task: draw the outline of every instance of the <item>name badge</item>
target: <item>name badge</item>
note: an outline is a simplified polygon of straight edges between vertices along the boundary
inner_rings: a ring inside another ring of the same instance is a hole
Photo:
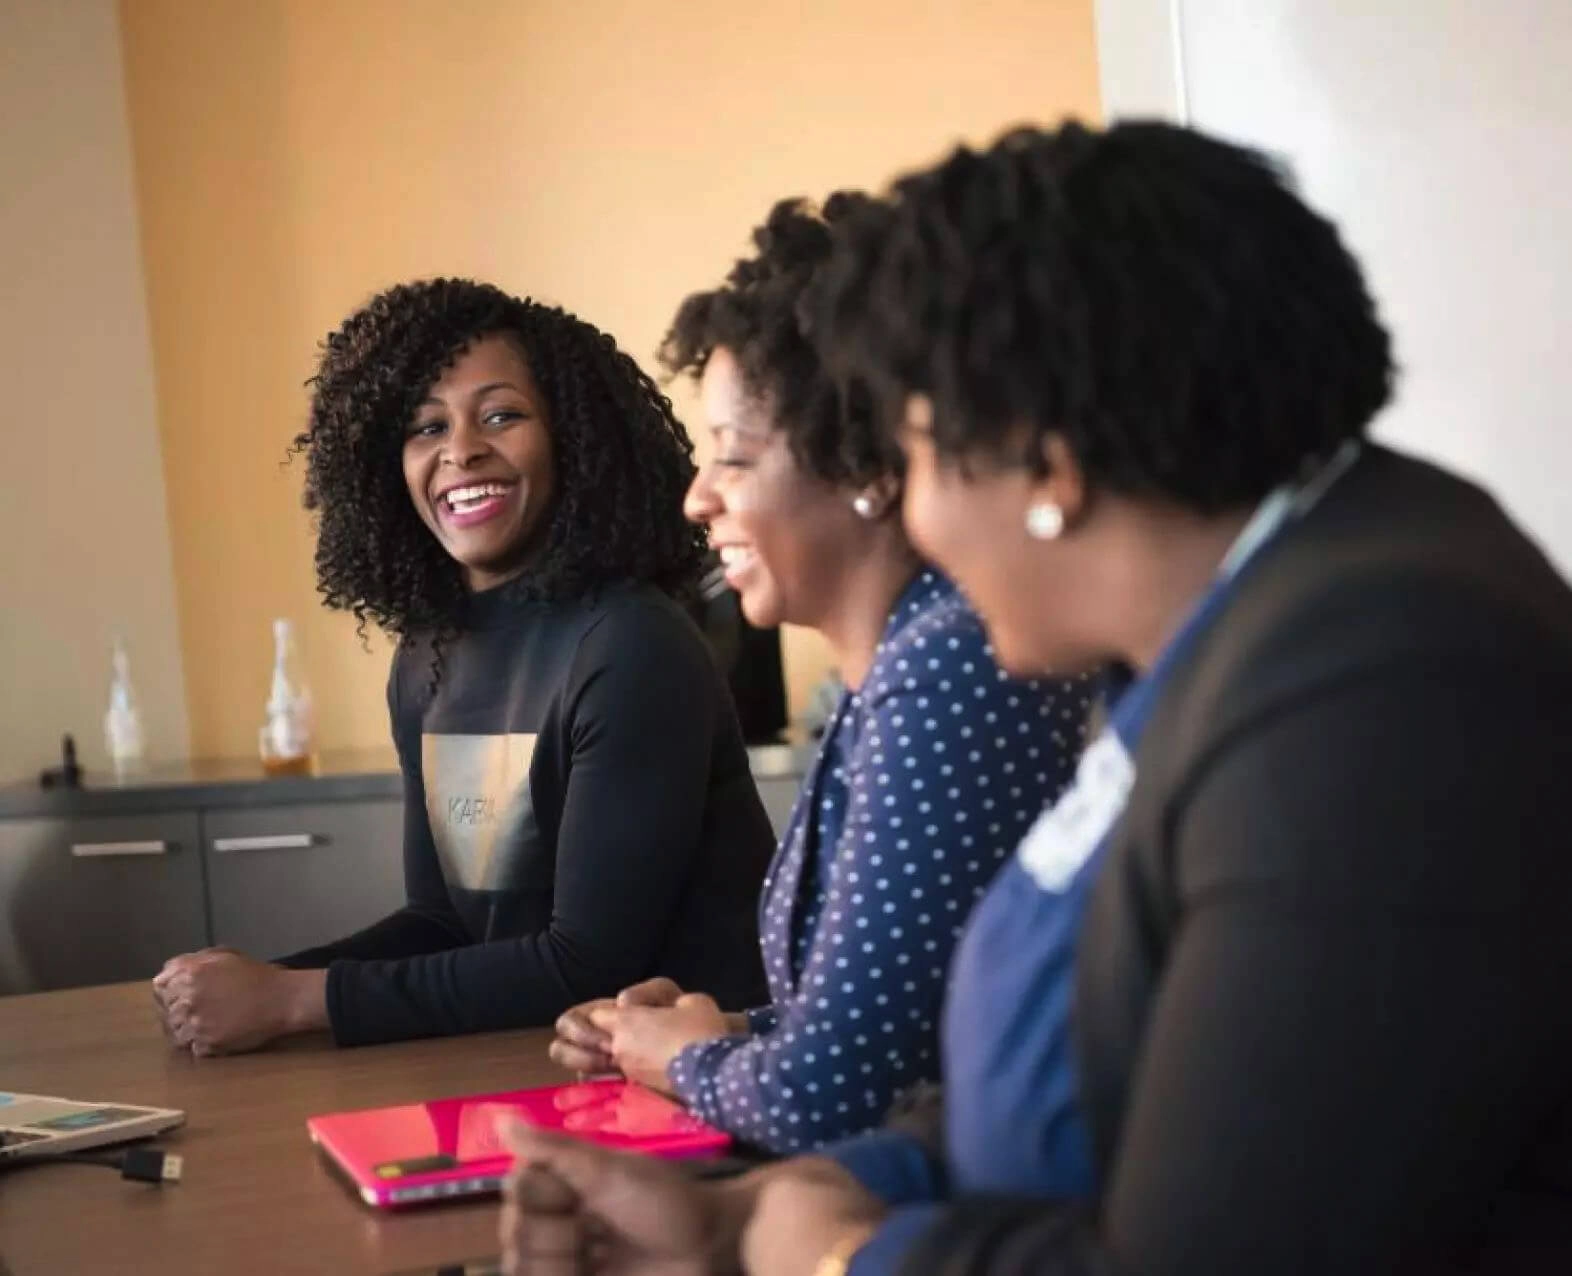
[[[1134,762],[1114,731],[1105,731],[1084,753],[1077,769],[1075,782],[1059,801],[1036,821],[1017,853],[1022,865],[1042,890],[1061,894],[1101,844],[1126,806],[1135,776]]]

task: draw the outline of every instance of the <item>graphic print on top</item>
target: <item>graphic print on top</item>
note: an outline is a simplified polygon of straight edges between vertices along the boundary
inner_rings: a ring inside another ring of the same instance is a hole
[[[423,734],[422,757],[428,818],[444,876],[449,885],[472,891],[503,891],[549,881],[551,864],[544,849],[529,786],[529,772],[538,737],[534,734],[457,735]]]

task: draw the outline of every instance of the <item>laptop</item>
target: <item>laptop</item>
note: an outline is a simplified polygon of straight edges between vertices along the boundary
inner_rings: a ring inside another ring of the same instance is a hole
[[[45,1157],[151,1137],[183,1125],[186,1114],[176,1110],[120,1104],[87,1102],[0,1091],[0,1162]]]
[[[509,1113],[526,1123],[565,1132],[608,1147],[664,1158],[718,1157],[732,1144],[730,1136],[698,1120],[674,1101],[621,1078],[445,1099],[416,1104],[315,1116],[306,1123],[311,1140],[367,1205],[385,1209],[497,1193],[514,1160],[495,1131],[499,1117]]]

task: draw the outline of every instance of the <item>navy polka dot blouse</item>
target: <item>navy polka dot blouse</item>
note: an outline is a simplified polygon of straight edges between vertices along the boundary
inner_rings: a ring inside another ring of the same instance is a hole
[[[842,697],[763,886],[760,939],[773,1004],[748,1014],[750,1033],[690,1045],[673,1061],[669,1077],[681,1099],[700,1117],[754,1144],[782,1154],[805,1151],[880,1124],[896,1094],[915,1082],[938,1079],[938,1025],[950,955],[969,911],[1045,805],[1056,798],[1073,774],[1093,690],[1090,680],[1017,682],[996,667],[979,621],[952,584],[933,572],[923,572],[899,599],[860,692]]]

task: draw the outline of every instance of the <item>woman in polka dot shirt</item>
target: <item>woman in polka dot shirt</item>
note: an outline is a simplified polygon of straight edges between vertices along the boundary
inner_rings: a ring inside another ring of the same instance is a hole
[[[878,1125],[901,1089],[938,1077],[938,1023],[948,961],[969,910],[1038,814],[1066,786],[1081,745],[1090,690],[1084,681],[1013,682],[996,666],[978,620],[953,585],[921,564],[901,528],[899,459],[874,427],[866,393],[836,385],[814,354],[796,318],[801,295],[830,248],[829,225],[844,216],[878,218],[881,210],[866,198],[833,196],[820,216],[796,201],[779,205],[755,236],[756,256],[738,262],[722,288],[692,296],[683,304],[661,354],[669,370],[697,376],[716,451],[689,491],[688,516],[706,525],[749,620],[760,627],[788,623],[816,627],[828,640],[846,686],[764,886],[760,931],[772,1004],[740,1014],[724,1014],[712,999],[658,980],[571,1011],[560,1020],[552,1054],[561,1064],[584,1071],[614,1070],[677,1096],[699,1115],[752,1144],[780,1153],[798,1152]]]

